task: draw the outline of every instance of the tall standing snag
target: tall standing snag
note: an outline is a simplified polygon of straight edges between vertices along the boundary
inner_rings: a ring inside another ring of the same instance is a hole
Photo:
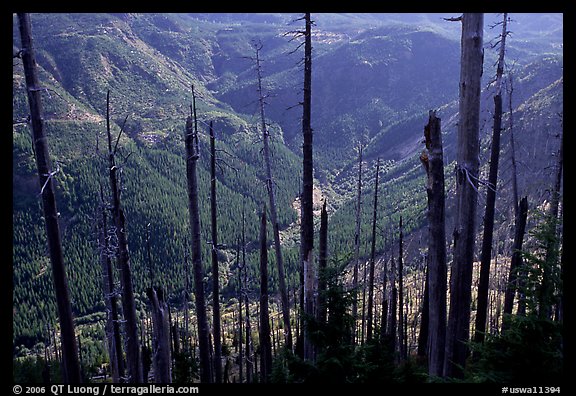
[[[353,323],[352,334],[352,344],[356,343],[358,299],[358,282],[359,260],[360,241],[361,223],[361,210],[362,202],[361,204],[362,181],[362,160],[363,148],[361,144],[359,146],[359,164],[357,184],[357,191],[356,214],[354,245],[355,251],[355,255],[353,271],[352,287],[353,291],[352,312]]]
[[[507,13],[504,13],[502,24],[502,32],[500,42],[500,46],[496,77],[496,93],[494,97],[494,117],[492,143],[489,174],[488,187],[486,199],[486,206],[484,220],[484,232],[482,242],[480,275],[478,289],[477,308],[474,340],[477,342],[483,342],[486,329],[486,324],[488,304],[490,269],[492,254],[492,249],[495,209],[496,196],[500,150],[500,139],[502,120],[502,77],[504,69],[504,63],[505,43],[507,32]]]
[[[264,206],[261,218],[260,237],[260,330],[259,328],[260,343],[261,381],[265,383],[269,381],[269,378],[272,371],[272,354],[270,336],[270,331],[268,299],[268,260],[267,249],[266,226],[266,207]]]
[[[448,321],[444,374],[449,377],[462,377],[468,350],[467,343],[469,338],[472,274],[475,242],[479,156],[479,124],[481,81],[483,62],[483,13],[465,13],[462,17],[461,62],[459,112],[456,177],[456,210],[454,235],[454,257],[451,278],[450,309]]]
[[[378,158],[377,163],[376,170],[375,185],[373,207],[372,230],[371,253],[370,258],[368,299],[367,316],[367,334],[366,338],[368,343],[371,341],[373,333],[373,317],[374,283],[375,262],[376,244],[377,213],[378,203],[379,172],[380,170],[380,158]]]
[[[171,369],[172,361],[170,343],[170,331],[169,310],[162,290],[152,287],[147,289],[147,294],[151,304],[153,332],[152,351],[152,356],[154,371],[154,378],[157,383],[172,383],[172,374]]]
[[[109,176],[112,195],[112,211],[116,237],[118,246],[116,252],[118,266],[120,273],[120,282],[122,289],[122,305],[125,324],[126,346],[126,355],[128,382],[135,383],[142,383],[144,378],[143,375],[140,346],[138,332],[138,324],[131,272],[128,246],[125,223],[125,218],[121,203],[120,195],[121,189],[119,185],[118,174],[118,167],[116,164],[116,152],[119,139],[122,133],[122,128],[116,140],[116,144],[112,148],[112,138],[110,122],[110,92],[108,89],[107,96],[106,127],[108,143],[108,154]]]
[[[98,239],[100,260],[102,268],[103,278],[103,287],[107,314],[106,333],[108,341],[109,356],[113,382],[118,383],[124,375],[124,365],[117,300],[118,299],[114,289],[114,277],[111,258],[110,257],[110,247],[108,241],[108,231],[106,210],[102,184],[100,182],[100,194],[101,206],[100,215],[98,218]]]
[[[327,286],[327,245],[328,227],[327,202],[325,199],[321,212],[319,236],[319,269],[318,292],[318,301],[317,305],[318,313],[317,317],[320,324],[326,323],[327,317],[327,300],[326,296]]]
[[[272,224],[276,259],[280,292],[282,307],[282,315],[284,328],[285,342],[287,349],[292,350],[292,336],[290,320],[290,309],[283,258],[281,247],[280,237],[273,178],[271,169],[270,146],[270,135],[265,121],[264,98],[262,83],[262,76],[260,58],[260,53],[261,45],[256,45],[256,65],[258,84],[259,101],[260,117],[263,141],[263,150],[266,172],[266,188],[268,193],[270,209],[270,219]]]
[[[197,319],[198,331],[198,338],[200,357],[200,378],[201,382],[207,383],[211,382],[210,348],[209,341],[209,330],[206,312],[201,249],[199,206],[197,172],[196,170],[199,157],[198,148],[198,139],[196,111],[194,90],[192,87],[193,99],[193,106],[192,104],[193,116],[187,117],[185,136],[187,183],[187,188],[189,203],[189,216],[192,238],[192,261],[194,281],[195,307]]]
[[[210,170],[211,174],[210,187],[211,231],[212,242],[211,247],[213,298],[212,302],[213,306],[214,360],[214,374],[216,383],[222,383],[222,357],[221,352],[222,348],[221,337],[220,309],[219,292],[219,271],[217,249],[217,208],[216,185],[216,158],[215,139],[212,120],[209,126],[211,159],[210,160]]]
[[[400,216],[399,225],[399,248],[398,271],[398,292],[399,290],[398,299],[398,341],[400,360],[406,360],[407,356],[405,330],[404,296],[403,275],[404,272],[403,267],[403,231],[402,216]]]
[[[429,120],[424,130],[426,149],[422,154],[420,158],[426,170],[427,176],[428,220],[428,257],[427,261],[428,275],[428,307],[429,311],[428,354],[428,370],[430,375],[437,376],[443,376],[443,370],[446,334],[446,301],[447,279],[446,250],[445,223],[445,193],[443,153],[441,130],[441,120],[432,110],[429,114]]]
[[[305,13],[305,32],[304,36],[305,42],[304,69],[304,92],[302,126],[303,136],[303,187],[301,203],[302,207],[301,232],[301,252],[302,266],[304,273],[304,313],[309,318],[314,317],[314,293],[316,278],[314,264],[314,250],[313,193],[313,131],[311,127],[311,87],[312,63],[311,24],[310,13]],[[314,360],[314,351],[309,332],[308,326],[304,324],[304,359],[308,361]]]
[[[81,382],[81,374],[68,286],[65,268],[54,187],[52,177],[56,173],[51,171],[52,170],[42,115],[41,89],[39,83],[32,37],[30,17],[28,13],[18,13],[22,48],[22,55],[30,113],[30,118],[32,129],[32,137],[37,169],[39,176],[44,216],[57,305],[61,336],[62,349],[63,377],[63,382],[76,383]]]

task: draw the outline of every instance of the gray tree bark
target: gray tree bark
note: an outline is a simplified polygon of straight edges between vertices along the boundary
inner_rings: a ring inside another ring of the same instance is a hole
[[[319,236],[319,270],[318,293],[318,319],[321,324],[326,323],[327,319],[327,302],[325,294],[327,289],[327,276],[326,272],[327,268],[327,246],[328,224],[328,218],[326,206],[326,199],[324,202],[321,213]]]
[[[99,253],[103,276],[103,286],[104,296],[107,312],[106,334],[108,341],[110,363],[111,367],[112,381],[117,384],[123,380],[124,372],[124,365],[117,300],[117,296],[115,292],[113,267],[110,257],[110,247],[108,241],[108,231],[107,218],[102,184],[100,184],[101,213],[98,219],[98,227]]]
[[[193,118],[189,116],[186,122],[185,140],[186,154],[187,184],[187,188],[189,203],[189,218],[192,238],[192,262],[194,281],[195,307],[197,319],[198,333],[198,338],[200,357],[200,378],[201,382],[208,383],[212,382],[210,358],[209,330],[206,311],[204,287],[201,248],[200,231],[199,202],[198,198],[197,163],[199,157],[198,148],[198,136],[196,110],[194,90],[192,87],[193,99],[193,106],[192,104]]]
[[[379,177],[380,167],[380,159],[378,157],[376,169],[373,210],[372,223],[372,233],[369,275],[368,288],[367,326],[366,339],[369,344],[373,337],[373,324],[374,320],[373,316],[374,284],[375,261],[376,245],[376,232],[377,220],[378,198]]]
[[[44,130],[43,111],[39,81],[35,57],[30,18],[28,13],[18,13],[22,50],[22,58],[24,69],[32,130],[32,139],[41,189],[42,202],[55,292],[60,326],[62,349],[62,369],[64,382],[75,383],[81,382],[81,376],[72,310],[70,302],[69,289],[66,274],[58,217],[58,213],[52,176],[53,176],[46,135]]]
[[[209,127],[210,141],[210,151],[211,155],[210,162],[210,172],[211,176],[210,187],[211,226],[211,235],[212,239],[211,250],[212,274],[212,284],[213,326],[214,348],[214,375],[216,384],[222,382],[222,356],[221,354],[222,346],[219,291],[219,270],[217,250],[218,243],[217,220],[216,172],[216,162],[215,139],[212,120]]]
[[[272,224],[275,250],[276,261],[278,270],[278,275],[280,294],[282,306],[282,312],[284,336],[286,347],[292,351],[292,335],[290,319],[290,307],[286,283],[286,277],[280,239],[274,184],[271,167],[270,146],[269,142],[270,136],[265,119],[264,98],[262,86],[262,76],[260,59],[259,55],[261,46],[256,46],[256,64],[258,84],[260,115],[261,125],[263,140],[263,153],[265,161],[266,179],[266,188],[268,193],[270,209],[270,220]]]
[[[361,202],[362,180],[362,158],[363,148],[361,144],[359,146],[359,157],[358,164],[359,164],[357,184],[357,195],[355,225],[356,226],[355,231],[354,248],[355,254],[354,261],[352,285],[353,296],[352,309],[352,318],[353,322],[352,333],[352,344],[355,346],[357,335],[358,287],[359,259],[360,240],[361,220]]]
[[[407,351],[405,347],[405,336],[404,303],[403,270],[403,234],[402,215],[399,222],[399,248],[398,271],[398,338],[399,354],[400,360],[407,360]]]
[[[484,337],[486,330],[486,323],[488,306],[489,288],[490,268],[491,264],[495,208],[497,185],[499,160],[500,154],[500,139],[502,120],[502,77],[504,69],[504,63],[505,45],[507,33],[507,13],[503,14],[502,30],[496,76],[496,93],[494,97],[494,118],[492,142],[490,164],[488,186],[484,219],[484,229],[481,252],[481,265],[479,282],[477,296],[477,306],[474,341],[481,343],[484,341]]]
[[[152,351],[152,358],[154,370],[154,379],[156,383],[172,383],[171,363],[170,330],[170,325],[168,309],[164,296],[161,290],[157,290],[154,286],[146,291],[151,303],[153,332]]]
[[[430,375],[443,377],[443,371],[446,335],[446,312],[447,276],[445,227],[445,192],[442,135],[441,130],[441,120],[432,110],[429,114],[429,120],[424,130],[426,149],[420,157],[427,174],[428,222],[428,256],[427,260],[428,276],[428,297],[429,319],[428,352],[428,370]]]
[[[314,317],[316,273],[314,265],[314,232],[313,209],[313,131],[311,125],[311,89],[312,67],[311,21],[310,13],[305,13],[305,32],[304,37],[305,43],[304,66],[304,90],[302,123],[303,139],[303,187],[301,203],[302,207],[301,233],[302,237],[301,248],[302,267],[304,272],[304,313],[309,319]],[[309,361],[314,361],[315,357],[314,347],[311,341],[308,326],[304,322],[304,360]]]
[[[268,264],[266,228],[266,207],[264,206],[261,217],[260,238],[260,329],[259,333],[260,341],[260,356],[261,380],[264,384],[269,381],[272,370],[272,353],[270,335],[270,324],[268,300]]]
[[[454,257],[451,278],[450,309],[447,332],[444,374],[449,377],[462,378],[468,351],[467,343],[469,339],[472,277],[476,228],[477,194],[479,162],[479,124],[481,81],[483,62],[483,13],[463,13],[462,21],[460,94],[456,183],[456,213],[454,235]]]
[[[528,205],[527,197],[523,197],[520,201],[518,215],[516,219],[514,240],[512,248],[512,257],[509,272],[508,281],[506,285],[503,312],[504,315],[511,315],[512,313],[514,299],[518,284],[518,272],[522,265],[522,259],[521,252],[525,230],[527,217]],[[504,331],[508,326],[508,322],[507,318],[504,318],[502,324],[502,330]]]
[[[110,92],[108,89],[107,94],[107,105],[106,122],[108,145],[108,154],[109,176],[112,194],[112,211],[115,228],[115,233],[118,246],[116,251],[117,263],[120,273],[120,282],[122,289],[122,303],[125,327],[126,347],[126,362],[128,378],[127,381],[131,383],[140,383],[144,382],[143,370],[141,356],[141,348],[138,333],[138,321],[137,319],[130,260],[127,238],[124,212],[121,206],[121,190],[118,178],[118,169],[115,158],[117,145],[122,132],[121,128],[114,149],[112,146],[112,138],[110,122]]]

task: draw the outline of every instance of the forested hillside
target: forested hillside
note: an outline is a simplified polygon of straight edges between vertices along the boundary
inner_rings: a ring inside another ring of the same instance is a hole
[[[105,291],[99,225],[103,211],[113,213],[110,200],[109,153],[106,132],[107,116],[118,148],[116,159],[132,272],[145,378],[160,379],[156,357],[158,314],[149,290],[165,296],[172,354],[171,381],[199,381],[206,372],[201,357],[193,279],[189,158],[185,143],[187,118],[197,114],[198,140],[197,174],[202,275],[211,335],[215,324],[213,294],[219,293],[222,353],[220,382],[420,382],[450,379],[427,376],[425,322],[428,237],[427,174],[421,160],[430,109],[442,120],[443,161],[446,184],[446,247],[449,274],[452,268],[457,199],[459,84],[461,69],[461,22],[445,20],[457,14],[312,14],[311,125],[313,132],[313,218],[317,276],[314,295],[327,306],[328,319],[316,322],[302,313],[305,301],[301,246],[302,166],[305,21],[300,14],[30,14],[43,108],[43,123],[51,157],[65,265],[84,381],[101,381],[112,369],[106,320],[110,312]],[[516,301],[529,301],[527,320],[547,303],[554,312],[539,317],[532,330],[550,338],[546,354],[553,382],[561,375],[562,352],[556,341],[562,321],[560,265],[561,237],[563,201],[560,189],[558,224],[552,233],[546,215],[554,205],[563,128],[563,22],[561,14],[509,14],[503,93],[503,110],[487,334],[492,336],[458,380],[475,382],[531,379],[511,376],[500,364],[497,348],[514,337],[504,331],[504,295],[513,248],[517,199],[528,196],[529,210],[523,255],[529,269]],[[48,364],[52,381],[62,381],[58,368],[60,335],[41,196],[44,188],[38,181],[18,18],[13,16],[13,121],[12,144],[13,189],[13,352],[15,381],[42,381],[42,365]],[[501,14],[485,14],[479,121],[479,171],[475,188],[478,197],[470,329],[474,333],[480,255],[492,136]],[[285,350],[279,277],[271,218],[262,249],[261,214],[270,208],[262,123],[270,139],[270,159],[293,334],[294,350]],[[271,345],[274,364],[266,376],[258,371],[263,353],[261,264],[266,250]],[[327,206],[326,270],[318,270],[322,205]],[[212,245],[211,193],[217,192],[217,246]],[[117,244],[112,218],[106,234],[113,252]],[[521,321],[510,326],[528,337],[530,326]],[[313,342],[313,359],[302,358],[306,342]],[[216,149],[212,154],[208,125],[213,125]],[[256,49],[261,63],[261,93],[256,66]],[[353,300],[359,307],[358,317],[350,314]],[[215,177],[211,176],[211,155],[216,157]],[[218,282],[214,283],[213,260],[217,260]],[[359,269],[359,288],[350,288]],[[378,202],[373,205],[378,171]],[[117,277],[115,294],[122,294]]]

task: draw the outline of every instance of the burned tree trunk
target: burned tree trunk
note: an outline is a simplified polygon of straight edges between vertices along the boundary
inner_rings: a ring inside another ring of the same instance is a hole
[[[363,149],[362,145],[359,145],[359,165],[357,184],[356,220],[355,225],[356,225],[354,243],[355,252],[353,272],[352,285],[353,292],[352,313],[353,326],[352,329],[352,344],[355,345],[357,340],[357,332],[358,288],[359,257],[361,221],[361,201],[362,179],[362,155]]]
[[[152,351],[152,358],[154,370],[154,379],[156,383],[172,383],[171,363],[170,332],[170,325],[168,307],[165,301],[163,292],[153,287],[147,290],[148,297],[151,303],[153,332]]]
[[[125,326],[126,344],[126,355],[128,382],[135,383],[140,383],[144,382],[142,367],[141,354],[138,333],[138,326],[130,263],[130,258],[126,232],[124,211],[121,206],[121,190],[117,174],[118,168],[116,164],[116,151],[119,139],[123,131],[121,128],[114,147],[112,147],[112,139],[110,121],[110,92],[108,89],[107,94],[107,105],[106,122],[108,145],[108,154],[109,176],[112,194],[112,211],[115,228],[115,233],[118,245],[116,253],[119,270],[121,275],[120,278],[122,290],[122,303]]]
[[[322,324],[326,323],[327,317],[327,301],[326,297],[327,285],[327,245],[328,223],[328,218],[326,206],[326,199],[324,202],[321,213],[319,236],[319,270],[318,293],[318,321]]]
[[[392,287],[391,294],[390,309],[388,323],[388,336],[390,344],[390,350],[395,352],[397,341],[397,310],[398,290],[396,284],[396,271],[394,259],[392,254],[391,271],[392,269],[391,289]]]
[[[387,334],[388,314],[388,307],[387,284],[388,276],[387,272],[388,268],[387,267],[387,259],[385,255],[384,262],[383,276],[382,291],[381,313],[380,336],[380,341],[382,344]]]
[[[402,217],[401,215],[399,225],[399,248],[398,271],[398,305],[399,303],[398,312],[398,336],[399,350],[400,360],[407,360],[407,352],[405,346],[405,341],[404,304],[403,269],[403,236]]]
[[[515,232],[512,250],[513,252],[509,272],[508,281],[506,285],[503,313],[505,315],[511,315],[512,313],[514,298],[516,293],[518,280],[518,272],[522,265],[522,259],[521,252],[525,230],[527,217],[528,205],[527,197],[524,197],[520,200],[518,216],[516,218]],[[508,326],[509,321],[505,318],[502,323],[502,330],[505,330]]]
[[[261,46],[256,46],[256,64],[258,84],[260,115],[261,125],[263,140],[263,153],[265,161],[266,175],[266,188],[268,193],[270,209],[270,220],[272,224],[276,259],[281,300],[285,342],[287,349],[292,350],[292,335],[290,319],[290,308],[288,294],[286,284],[286,278],[280,240],[279,228],[273,179],[271,167],[270,148],[269,140],[270,136],[265,120],[264,97],[262,86],[262,77],[260,59],[259,55]]]
[[[443,376],[443,370],[446,335],[446,309],[447,275],[445,227],[445,192],[443,154],[441,127],[441,119],[436,117],[435,112],[430,112],[428,123],[424,130],[426,149],[422,154],[420,158],[426,170],[427,176],[428,222],[428,241],[429,245],[427,263],[428,273],[427,277],[428,285],[429,329],[428,344],[428,370],[430,375],[437,376]]]
[[[114,283],[114,277],[107,232],[108,228],[104,197],[102,185],[100,184],[101,213],[98,219],[98,225],[99,231],[98,236],[99,252],[103,275],[103,287],[107,314],[106,333],[108,341],[112,380],[115,383],[119,383],[124,376],[124,364],[122,348],[117,300]]]
[[[244,206],[243,204],[242,213],[242,265],[244,276],[243,275],[244,291],[245,319],[245,349],[246,371],[246,383],[252,383],[252,372],[253,368],[252,361],[252,349],[251,334],[250,311],[248,293],[248,272],[246,260],[246,249],[245,226],[245,215]]]
[[[504,69],[504,64],[505,42],[507,34],[507,13],[504,13],[502,25],[502,31],[496,77],[496,94],[494,97],[494,120],[489,175],[485,214],[484,219],[484,231],[482,243],[480,276],[478,288],[477,307],[475,326],[475,333],[474,340],[479,343],[483,343],[486,330],[486,324],[488,304],[490,269],[492,254],[492,249],[495,209],[497,183],[500,152],[500,139],[502,120],[502,77]]]
[[[373,317],[374,283],[375,262],[376,244],[377,213],[378,205],[378,193],[379,181],[380,159],[378,157],[376,169],[373,211],[372,224],[372,235],[371,248],[369,276],[368,295],[367,320],[367,326],[366,339],[368,343],[372,340],[373,334]]]
[[[78,383],[82,381],[80,364],[78,356],[74,325],[63,253],[53,179],[55,173],[52,169],[46,136],[44,129],[43,110],[41,99],[41,91],[37,70],[31,28],[30,16],[26,13],[18,13],[22,48],[22,53],[28,100],[30,108],[30,118],[32,129],[32,139],[41,189],[42,203],[55,292],[61,333],[63,372],[63,382]]]
[[[422,301],[422,312],[421,317],[420,328],[418,336],[418,340],[417,355],[425,358],[428,354],[429,321],[429,269],[427,263],[426,266],[424,284],[424,289]]]
[[[259,330],[260,343],[261,381],[264,383],[268,382],[272,369],[272,354],[270,336],[270,324],[268,302],[268,261],[267,248],[266,225],[266,207],[264,206],[261,219],[260,236],[260,332]]]
[[[210,150],[211,154],[210,169],[211,178],[210,185],[211,230],[212,243],[211,244],[212,280],[213,327],[214,347],[214,375],[216,383],[222,383],[222,357],[221,352],[222,348],[221,341],[220,305],[219,296],[219,271],[217,249],[218,244],[217,239],[217,208],[216,185],[216,160],[215,139],[212,122],[210,122],[209,130],[210,136]]]
[[[198,140],[197,121],[194,91],[192,88],[193,96],[193,109],[194,120],[191,116],[187,117],[185,137],[187,180],[187,188],[189,203],[189,216],[192,238],[192,262],[194,281],[195,306],[198,328],[198,339],[200,354],[200,378],[201,382],[210,383],[212,377],[210,359],[209,330],[206,312],[202,262],[200,232],[199,201],[198,197],[197,162],[199,157],[198,148]]]
[[[243,352],[243,302],[242,273],[242,268],[243,268],[240,264],[240,240],[239,238],[238,248],[236,254],[236,260],[238,272],[238,292],[237,296],[238,300],[238,350],[239,376],[239,382],[243,384],[243,375],[244,377],[243,368],[244,357]]]
[[[563,134],[561,134],[560,144],[556,169],[555,182],[551,193],[550,208],[547,217],[547,235],[545,245],[545,253],[544,262],[542,268],[542,281],[540,286],[538,299],[539,304],[538,313],[540,318],[545,319],[551,319],[552,310],[552,306],[554,302],[554,282],[552,278],[557,271],[556,267],[559,256],[558,218],[560,203],[563,166]]]
[[[311,88],[312,66],[311,22],[310,13],[305,13],[305,30],[304,37],[305,43],[304,66],[304,90],[302,123],[303,141],[303,187],[301,203],[302,207],[301,234],[302,234],[301,249],[302,266],[304,274],[304,315],[309,318],[314,318],[315,287],[316,279],[314,264],[314,232],[313,209],[313,131],[311,125]],[[309,329],[305,321],[304,326],[304,359],[312,362],[315,358],[314,348],[310,338]]]
[[[462,377],[468,350],[467,343],[469,339],[472,276],[476,228],[477,193],[479,162],[479,122],[481,81],[483,62],[483,13],[465,13],[462,17],[462,35],[459,115],[456,184],[456,210],[454,236],[454,258],[451,279],[450,309],[447,332],[444,374],[449,377]]]

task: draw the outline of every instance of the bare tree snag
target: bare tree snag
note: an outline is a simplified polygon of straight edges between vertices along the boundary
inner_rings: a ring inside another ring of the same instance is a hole
[[[216,158],[215,139],[212,120],[209,125],[210,143],[210,173],[211,177],[210,184],[211,231],[211,235],[212,239],[211,244],[212,280],[213,330],[214,344],[214,375],[216,383],[222,383],[222,343],[219,292],[219,270],[217,250],[218,246],[217,238],[218,234],[217,229],[217,207],[216,184]]]
[[[264,104],[265,106],[262,84],[262,76],[260,56],[260,52],[262,45],[255,45],[256,53],[256,65],[258,85],[260,117],[263,141],[263,153],[265,162],[266,180],[266,188],[268,193],[270,209],[270,220],[272,224],[275,250],[276,261],[278,270],[278,276],[282,310],[284,336],[286,347],[292,351],[292,335],[290,319],[290,307],[286,283],[286,278],[279,231],[279,227],[274,186],[274,180],[272,175],[270,151],[270,136],[266,122]]]
[[[507,33],[507,13],[504,13],[502,24],[502,29],[496,77],[496,93],[494,97],[494,120],[488,185],[484,221],[484,229],[481,252],[481,265],[478,289],[477,306],[474,341],[483,343],[486,330],[486,323],[488,306],[489,288],[490,269],[492,254],[492,249],[496,196],[500,150],[500,140],[502,121],[502,77],[504,70],[504,62],[505,44]]]
[[[327,203],[325,199],[324,202],[321,213],[319,236],[319,270],[318,293],[318,321],[322,324],[327,322],[327,300],[325,295],[327,288],[327,246],[328,224],[328,218],[326,206]]]
[[[368,343],[373,339],[373,322],[374,286],[375,259],[376,249],[376,235],[377,221],[378,199],[379,176],[380,170],[380,158],[377,159],[374,194],[373,205],[372,228],[372,233],[369,276],[368,295],[367,320],[367,324],[366,339]]]
[[[154,286],[147,290],[148,297],[151,303],[153,332],[152,349],[152,358],[154,370],[154,379],[156,383],[172,383],[171,363],[170,332],[170,325],[168,308],[162,290],[157,290]]]
[[[399,247],[398,270],[398,305],[399,303],[398,312],[398,343],[400,360],[407,360],[407,351],[405,347],[405,331],[404,308],[404,300],[403,271],[404,273],[403,264],[403,231],[402,216],[400,216],[399,227]]]
[[[528,208],[528,202],[527,197],[523,197],[520,201],[518,215],[516,219],[514,240],[512,248],[512,257],[509,272],[508,281],[506,285],[505,294],[503,313],[505,315],[511,315],[512,313],[514,298],[517,290],[518,282],[518,272],[522,265],[522,259],[521,252],[525,231]],[[509,321],[505,317],[502,323],[502,330],[504,331],[508,326]]]
[[[314,310],[316,277],[314,263],[314,232],[313,209],[313,131],[311,127],[311,88],[312,66],[311,22],[310,13],[305,13],[305,32],[304,37],[305,43],[304,66],[304,90],[302,123],[303,139],[303,188],[301,202],[302,209],[301,232],[301,256],[304,275],[304,314],[309,318],[314,318]],[[311,341],[308,326],[304,323],[304,360],[309,361],[314,361],[315,357],[314,347]]]
[[[121,339],[117,297],[114,284],[114,276],[112,262],[110,258],[111,250],[109,244],[106,208],[102,184],[100,182],[100,204],[101,208],[98,220],[98,226],[99,230],[98,235],[99,253],[103,276],[103,284],[104,298],[107,312],[106,333],[108,342],[112,379],[113,383],[120,383],[124,375],[124,364]]]
[[[201,248],[199,206],[197,172],[197,162],[199,157],[198,148],[198,133],[194,90],[192,86],[193,100],[192,111],[194,115],[187,118],[185,136],[187,180],[187,188],[189,203],[189,217],[192,239],[192,262],[194,281],[195,306],[198,330],[198,338],[200,357],[200,381],[206,383],[210,383],[212,377],[211,372],[210,355],[209,330],[206,311],[204,287]]]
[[[355,225],[355,237],[354,242],[355,254],[353,271],[352,288],[353,293],[352,312],[353,327],[352,330],[352,344],[355,345],[356,343],[357,332],[358,290],[359,255],[360,243],[361,217],[361,202],[362,180],[362,158],[363,148],[361,144],[359,144],[359,155],[358,164],[359,164],[357,184],[357,195]]]
[[[138,334],[138,322],[137,320],[129,253],[124,213],[121,204],[121,188],[119,184],[118,173],[118,167],[116,164],[116,152],[118,143],[123,130],[121,129],[113,148],[110,120],[110,92],[108,89],[107,96],[106,128],[108,143],[108,154],[109,176],[112,195],[112,211],[115,228],[115,233],[118,245],[116,252],[118,265],[121,276],[120,281],[122,289],[122,302],[125,327],[126,345],[127,381],[131,383],[142,383],[144,380],[142,368],[142,364],[140,346]]]
[[[28,13],[18,13],[22,48],[21,53],[24,69],[32,130],[33,145],[41,189],[42,203],[55,292],[61,333],[63,381],[69,383],[81,383],[80,365],[77,346],[64,259],[53,180],[53,176],[56,172],[52,170],[46,135],[44,129],[42,98],[35,57],[31,27],[30,17]]]
[[[272,369],[272,354],[270,336],[270,323],[268,301],[268,257],[267,248],[266,225],[266,207],[264,206],[262,211],[260,233],[260,329],[259,333],[260,341],[260,351],[261,381],[264,383],[268,382]]]
[[[468,352],[467,343],[469,339],[472,275],[476,229],[477,194],[479,163],[479,124],[481,81],[483,62],[483,13],[463,13],[462,21],[460,90],[456,181],[456,210],[454,236],[454,257],[451,278],[450,309],[448,321],[444,370],[444,376],[462,378]]]
[[[427,175],[428,223],[428,249],[427,266],[429,322],[428,351],[428,370],[430,375],[442,377],[443,372],[446,332],[446,312],[447,276],[445,227],[445,189],[443,152],[441,128],[441,119],[437,117],[435,112],[430,111],[428,123],[424,129],[426,148],[420,158],[426,170]]]

